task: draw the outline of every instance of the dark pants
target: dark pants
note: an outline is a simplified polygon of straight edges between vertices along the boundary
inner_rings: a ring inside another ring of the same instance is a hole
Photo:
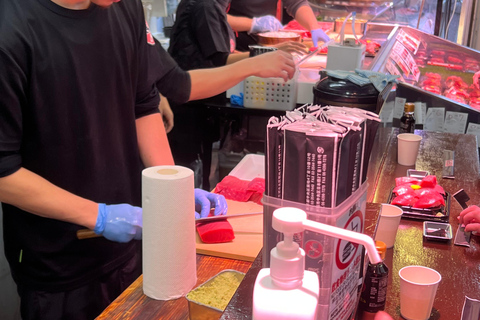
[[[175,124],[173,130],[168,134],[168,138],[175,164],[191,168],[197,174],[196,165],[196,161],[201,160],[202,163],[200,172],[198,172],[200,176],[195,178],[195,187],[201,187],[206,190],[210,191],[209,179],[212,156],[212,144],[220,139],[220,119],[219,115],[212,113],[202,101],[195,101],[183,105],[173,106],[173,110],[175,118]]]
[[[33,290],[27,286],[18,285],[17,287],[21,300],[21,315],[23,320],[58,320],[62,319],[69,320],[92,320],[96,317],[128,287],[132,283],[142,274],[141,259],[141,254],[137,253],[135,257],[127,262],[119,268],[84,286],[65,292],[49,292]]]

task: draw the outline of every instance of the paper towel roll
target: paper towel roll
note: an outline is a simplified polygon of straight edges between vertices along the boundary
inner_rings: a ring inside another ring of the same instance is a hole
[[[195,226],[194,179],[194,174],[192,170],[179,166],[158,166],[145,169],[142,173],[143,240],[143,288],[144,294],[151,298],[159,300],[168,300],[178,298],[188,293],[197,282],[196,270]]]

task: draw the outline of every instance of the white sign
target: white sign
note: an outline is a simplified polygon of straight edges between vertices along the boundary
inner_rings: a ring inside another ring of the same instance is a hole
[[[444,132],[453,133],[464,134],[465,132],[468,116],[468,114],[459,112],[447,111],[445,116],[444,127],[443,126]]]
[[[428,108],[426,115],[426,117],[424,123],[424,130],[428,131],[432,131],[443,132],[444,116],[445,112],[445,108]]]
[[[477,141],[480,141],[480,124],[473,123],[469,123],[468,126],[466,133],[468,134],[472,134],[477,136]]]
[[[393,113],[393,118],[401,119],[400,118],[402,117],[404,111],[404,107],[406,102],[406,98],[396,97],[395,99],[395,103]]]

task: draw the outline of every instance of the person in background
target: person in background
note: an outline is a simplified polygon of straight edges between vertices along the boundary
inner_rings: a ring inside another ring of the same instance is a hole
[[[469,232],[471,231],[477,233],[475,234],[480,234],[480,208],[476,205],[472,205],[467,208],[463,210],[460,214],[458,218],[461,225],[464,224],[465,226],[465,231]]]
[[[270,31],[276,31],[282,28],[281,17],[283,11],[282,5],[286,8],[286,12],[311,33],[314,47],[317,47],[319,41],[327,42],[331,39],[328,36],[319,26],[316,18],[307,0],[285,0],[281,1],[273,0],[232,0],[228,14],[228,21],[232,28],[238,33],[237,40],[237,46],[238,50],[244,51],[248,50],[248,45],[257,44],[258,40],[255,34]]]
[[[230,4],[230,0],[181,0],[177,8],[176,17],[170,37],[169,53],[183,70],[190,70],[211,68],[229,65],[249,57],[249,52],[236,52],[235,47],[235,35],[228,23],[226,13]],[[192,101],[187,104],[172,103],[176,121],[176,126],[168,136],[175,162],[197,171],[197,186],[207,190],[211,188],[209,182],[211,163],[212,143],[221,139],[221,128],[224,122],[235,121],[239,123],[240,119],[225,119],[209,111],[205,104],[214,105],[225,105],[226,101],[224,93],[208,99]],[[307,47],[295,41],[278,45],[279,49],[292,53],[305,54]],[[269,63],[267,60],[265,65],[259,66],[259,70],[267,68]],[[207,83],[213,79],[206,79]]]
[[[5,253],[21,299],[21,314],[23,319],[93,319],[141,274],[141,241],[131,241],[141,239],[142,223],[141,196],[141,170],[146,167],[173,164],[162,118],[159,112],[159,95],[151,75],[150,57],[155,44],[147,30],[140,0],[25,0],[0,2],[0,113],[0,199],[3,211]],[[204,77],[216,76],[222,82],[222,69],[188,74],[166,60],[163,77],[156,84],[168,82],[160,92],[167,97],[168,88],[181,86],[175,93],[187,99],[216,94],[217,88],[202,84]],[[292,77],[294,69],[291,57],[276,54],[272,58],[271,69],[261,71],[264,76]],[[213,206],[217,215],[224,209],[221,197],[196,189],[195,202],[206,212]],[[227,77],[233,86],[243,76],[257,73],[258,64],[233,66],[230,70],[239,76]],[[87,227],[103,237],[81,240],[76,237],[77,230]]]

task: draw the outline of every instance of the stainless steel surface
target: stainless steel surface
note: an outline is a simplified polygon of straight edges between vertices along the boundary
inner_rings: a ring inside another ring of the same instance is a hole
[[[464,226],[459,226],[456,234],[454,244],[459,246],[463,246],[470,247],[471,232],[466,232]]]
[[[471,28],[475,26],[476,22],[473,18],[475,17],[475,5],[476,1],[470,0],[463,0],[456,4],[461,5],[460,18],[459,17],[457,36],[457,43],[461,45],[467,46],[471,46],[470,36],[471,32]]]
[[[353,30],[357,36],[361,36],[364,32],[366,28],[367,21],[362,19],[356,19],[356,20],[353,26],[352,25],[352,20],[348,19],[345,25],[344,32],[344,34],[353,34]],[[345,20],[344,18],[335,19],[334,30],[336,33],[340,33]]]

